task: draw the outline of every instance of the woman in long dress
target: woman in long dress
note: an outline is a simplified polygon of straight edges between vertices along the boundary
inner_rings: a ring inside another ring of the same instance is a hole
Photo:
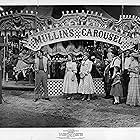
[[[111,87],[110,96],[111,94],[114,98],[114,100],[113,104],[119,104],[120,102],[120,98],[123,97],[123,90],[121,82],[120,72],[120,68],[116,66],[115,68],[114,66],[114,73],[112,77],[113,81]]]
[[[85,54],[81,65],[80,72],[80,81],[78,91],[78,93],[82,93],[84,95],[82,99],[82,100],[86,100],[87,98],[88,102],[91,98],[92,93],[93,94],[95,90],[94,89],[95,87],[94,86],[92,77],[90,73],[92,69],[92,66],[93,62],[88,59],[88,54]]]
[[[138,56],[136,53],[132,53],[134,54],[131,54],[131,60],[132,60],[128,70],[130,73],[130,81],[128,87],[128,92],[126,104],[131,106],[135,106],[140,105],[140,86],[139,71]]]
[[[77,67],[76,62],[72,62],[72,58],[69,54],[68,56],[68,62],[66,64],[66,70],[64,78],[63,89],[63,93],[67,95],[67,98],[68,100],[73,99],[73,94],[77,93],[78,88],[78,84],[76,75],[77,71]]]
[[[19,54],[18,61],[15,68],[14,69],[16,74],[15,75],[17,81],[18,79],[18,75],[21,71],[22,73],[24,78],[26,78],[26,75],[25,74],[28,68],[30,68],[31,64],[30,64],[28,59],[30,56],[25,49]]]
[[[124,96],[123,95],[123,89],[121,83],[120,71],[121,65],[121,60],[119,56],[118,55],[118,51],[114,49],[113,51],[113,48],[111,53],[110,51],[110,57],[111,55],[110,60],[111,60],[109,68],[109,72],[110,72],[109,74],[111,87],[110,92],[110,97],[113,97],[113,104],[119,104],[120,102],[120,97]]]

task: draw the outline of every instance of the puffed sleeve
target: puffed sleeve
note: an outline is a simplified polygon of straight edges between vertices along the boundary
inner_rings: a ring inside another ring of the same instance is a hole
[[[38,61],[36,56],[35,60],[34,69],[37,70],[38,70],[38,62],[36,61]]]
[[[81,62],[80,70],[79,74],[84,72],[84,66],[83,65],[84,61]]]
[[[121,62],[121,60],[117,58],[114,63],[114,66],[116,66],[120,68]]]
[[[74,62],[72,66],[72,71],[75,73],[77,73],[77,64]]]
[[[66,66],[65,73],[67,73],[68,69],[68,62],[66,62]]]
[[[139,66],[136,66],[134,70],[135,70],[136,73],[139,73]]]
[[[93,63],[92,61],[89,61],[88,70],[89,74],[91,72]]]

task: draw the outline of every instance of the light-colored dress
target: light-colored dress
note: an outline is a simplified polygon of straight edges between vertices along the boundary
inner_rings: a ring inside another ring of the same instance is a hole
[[[133,61],[132,61],[129,68],[135,70],[136,72],[137,73],[131,72],[130,71],[130,75],[129,78],[130,76],[130,81],[128,87],[128,92],[126,104],[133,106],[140,105],[140,86],[139,71],[139,66],[137,61],[135,60]]]
[[[89,60],[85,60],[87,61],[82,61],[81,67],[80,70],[80,75],[84,75],[82,76],[81,77],[78,89],[78,93],[87,94],[94,94],[95,88],[95,86],[94,86],[92,77],[90,73],[92,69],[92,66],[93,62]]]
[[[78,88],[78,84],[76,75],[77,71],[77,64],[74,62],[67,62],[66,65],[66,73],[64,77],[63,88],[63,93],[69,94],[76,93],[77,93]]]
[[[25,54],[26,55],[22,54],[19,54],[19,58],[15,68],[15,72],[19,72],[27,69],[30,68],[30,64],[25,63],[25,60],[30,57],[28,56]]]

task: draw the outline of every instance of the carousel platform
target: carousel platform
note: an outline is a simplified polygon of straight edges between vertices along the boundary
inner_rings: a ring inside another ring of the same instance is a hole
[[[18,90],[34,90],[34,86],[35,88],[34,84],[29,84],[29,81],[17,81],[19,82],[13,81],[7,81],[9,82],[4,82],[3,85],[3,89],[13,90],[11,89]],[[63,79],[48,79],[48,90],[49,96],[52,96],[63,95],[62,89],[63,87]],[[95,93],[99,95],[103,95],[105,94],[104,89],[104,83],[102,82],[102,78],[94,78],[93,81],[95,88]],[[41,86],[41,92],[43,92],[43,88]]]
[[[19,82],[14,81],[10,81],[6,82],[6,81],[2,83],[2,88],[5,89],[11,90],[9,89],[13,90],[11,89],[16,90],[34,90],[34,84],[29,84],[29,81],[17,81]]]

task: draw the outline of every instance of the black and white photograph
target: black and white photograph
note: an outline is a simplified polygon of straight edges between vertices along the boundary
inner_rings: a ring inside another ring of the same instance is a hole
[[[111,5],[105,5],[101,3],[100,5],[93,4],[65,5],[53,5],[41,4],[37,1],[31,5],[8,5],[6,4],[0,5],[0,128],[47,128],[62,129],[56,135],[56,139],[84,139],[84,129],[80,130],[80,128],[113,128],[140,128],[140,5],[129,5],[125,4]],[[35,139],[35,135],[28,140],[46,140],[44,139]]]

